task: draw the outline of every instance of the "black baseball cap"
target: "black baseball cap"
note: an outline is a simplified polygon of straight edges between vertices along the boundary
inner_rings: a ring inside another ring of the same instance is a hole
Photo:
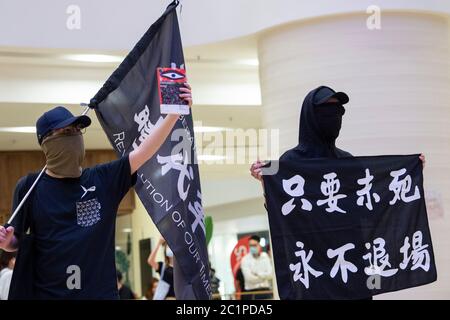
[[[58,106],[46,112],[37,120],[36,124],[36,128],[37,138],[40,145],[44,137],[52,131],[56,129],[60,129],[66,127],[70,125],[81,125],[82,128],[88,127],[91,123],[91,120],[87,115],[75,116],[68,110],[62,106]]]
[[[349,102],[349,98],[347,94],[343,92],[337,92],[331,88],[326,86],[322,86],[317,89],[317,90],[314,96],[314,103],[315,105],[319,105],[326,102],[327,101],[331,98],[336,98],[341,104],[345,104]]]

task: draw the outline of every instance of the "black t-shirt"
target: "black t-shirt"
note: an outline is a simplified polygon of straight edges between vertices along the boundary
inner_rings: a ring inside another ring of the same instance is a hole
[[[245,290],[245,280],[243,275],[242,270],[243,269],[239,268],[236,273],[236,279],[239,283],[241,291],[244,292]]]
[[[175,297],[174,286],[173,267],[171,266],[165,265],[165,269],[164,271],[163,278],[162,276],[163,281],[167,282],[170,286],[168,293],[166,297]],[[156,270],[155,271],[159,273],[161,276],[162,268],[164,263],[162,262],[158,262],[158,269]]]
[[[115,224],[117,211],[121,200],[136,181],[136,175],[132,176],[128,155],[117,160],[90,168],[84,169],[80,178],[54,178],[46,174],[42,176],[36,187],[28,204],[32,214],[32,219],[26,219],[25,228],[30,227],[35,238],[35,291],[37,299],[118,299],[118,294],[115,263]],[[16,231],[16,236],[20,237],[23,215],[23,209],[16,217],[12,223]],[[14,208],[18,205],[18,194],[24,194],[25,179],[21,179],[16,188],[14,200]],[[80,288],[76,288],[79,282]]]

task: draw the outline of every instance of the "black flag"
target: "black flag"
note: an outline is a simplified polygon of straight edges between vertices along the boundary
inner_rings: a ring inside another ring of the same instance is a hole
[[[209,276],[209,266],[205,235],[204,216],[202,206],[199,174],[196,158],[192,115],[180,116],[172,133],[152,159],[147,162],[137,172],[137,182],[135,188],[138,195],[152,219],[174,253],[175,259],[175,292],[177,299],[210,299],[211,295]],[[171,68],[184,69],[184,60],[176,10],[179,1],[173,1],[162,15],[148,30],[91,101],[90,106],[95,109],[98,118],[109,140],[119,155],[127,154],[137,147],[141,142],[163,118],[160,112],[160,98],[158,88],[157,70],[167,70],[157,68]]]
[[[278,174],[264,176],[264,183],[279,293],[281,299],[363,299],[378,294],[418,286],[435,281],[437,276],[424,196],[422,166],[419,155],[401,156],[358,157],[334,159],[299,159],[295,161],[280,160]]]

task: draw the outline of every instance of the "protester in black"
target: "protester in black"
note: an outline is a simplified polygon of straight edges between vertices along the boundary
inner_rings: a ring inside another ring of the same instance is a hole
[[[0,248],[10,252],[19,249],[22,235],[29,227],[34,237],[34,268],[33,299],[118,299],[114,249],[115,235],[115,220],[119,203],[136,180],[136,170],[155,154],[170,132],[178,119],[178,114],[168,114],[160,125],[154,129],[140,146],[118,160],[90,168],[80,168],[84,158],[84,143],[81,131],[91,124],[91,119],[85,116],[74,117],[65,107],[57,107],[41,115],[36,124],[38,141],[46,157],[47,168],[27,202],[31,216],[24,216],[24,208],[19,212],[9,227],[0,226]],[[24,189],[26,179],[22,178],[18,183],[15,192],[14,209],[28,190]],[[186,88],[182,88],[180,97],[192,104],[190,86],[186,83]]]
[[[334,158],[353,157],[350,153],[336,147],[336,139],[338,138],[342,124],[342,118],[345,113],[345,109],[343,105],[349,102],[349,96],[343,92],[338,92],[326,86],[321,86],[308,93],[303,102],[300,117],[298,145],[284,153],[279,160],[295,161],[301,159],[328,158]],[[260,161],[257,161],[251,165],[250,172],[253,177],[262,182],[262,168],[265,164]],[[420,158],[424,164],[426,159],[421,154]],[[368,296],[369,300],[372,297]]]

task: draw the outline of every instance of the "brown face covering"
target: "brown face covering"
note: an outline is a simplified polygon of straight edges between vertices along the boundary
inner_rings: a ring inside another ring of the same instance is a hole
[[[84,159],[85,154],[84,143],[81,133],[74,133],[76,134],[51,136],[45,139],[44,140],[41,146],[46,158],[47,167],[51,172],[63,177],[72,178],[77,178],[81,176],[82,170],[81,165]]]

